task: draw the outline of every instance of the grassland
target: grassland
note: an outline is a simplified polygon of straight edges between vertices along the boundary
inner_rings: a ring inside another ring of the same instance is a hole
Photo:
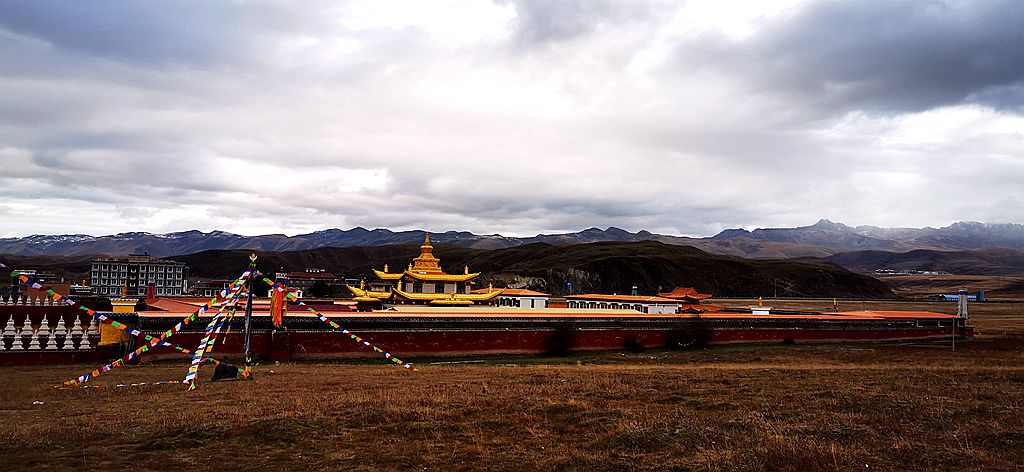
[[[817,299],[773,299],[767,298],[762,300],[765,306],[770,306],[778,310],[789,310],[831,312],[835,306],[840,311],[874,310],[917,311],[927,311],[939,313],[955,314],[957,310],[957,302],[905,301],[882,300],[876,301]],[[1024,300],[1013,300],[1000,303],[970,303],[968,307],[970,322],[976,329],[981,339],[991,339],[996,336],[1017,335],[1024,335]],[[757,304],[757,299],[719,299],[708,300],[708,303],[728,307],[749,307]]]
[[[990,298],[1024,300],[1024,276],[1014,275],[1001,276],[987,275],[890,275],[877,277],[899,295],[907,297],[926,297],[931,294],[942,293],[954,294],[961,288],[966,287],[974,293],[980,288],[985,290]]]
[[[390,364],[293,364],[259,367],[255,381],[203,383],[198,391],[187,392],[180,386],[112,387],[117,383],[179,379],[185,371],[179,363],[125,367],[93,381],[102,388],[57,389],[52,385],[84,369],[82,365],[0,369],[0,469],[97,470],[127,469],[374,470],[802,470],[1020,470],[1024,457],[1024,308],[972,305],[980,336],[951,350],[949,345],[810,345],[723,347],[688,351],[582,354],[561,358],[489,357],[458,364],[418,359],[419,371],[409,374]],[[772,302],[774,306],[806,309],[827,302]],[[843,309],[911,307],[867,306],[839,306]]]

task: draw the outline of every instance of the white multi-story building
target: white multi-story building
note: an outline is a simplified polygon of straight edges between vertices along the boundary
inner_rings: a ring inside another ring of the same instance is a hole
[[[147,253],[143,255],[131,255],[125,258],[107,258],[91,261],[90,281],[94,294],[111,296],[120,295],[125,288],[128,296],[145,296],[147,285],[154,284],[156,296],[183,296],[186,292],[187,267],[181,262],[151,258]]]

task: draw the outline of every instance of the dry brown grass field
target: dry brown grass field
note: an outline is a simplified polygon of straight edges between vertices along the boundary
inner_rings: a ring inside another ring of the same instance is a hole
[[[449,360],[416,359],[420,370],[410,374],[395,366],[369,363],[259,365],[255,381],[205,383],[190,393],[181,386],[112,387],[117,383],[181,379],[184,361],[124,367],[92,382],[102,388],[53,388],[54,384],[85,370],[87,366],[0,367],[0,469],[92,470],[135,469],[184,470],[608,470],[1021,470],[1024,459],[1024,311],[1018,306],[971,306],[981,334],[973,341],[958,343],[954,352],[948,344],[878,344],[735,346],[683,351],[577,354],[562,358],[528,357],[485,357],[454,364]]]
[[[1013,299],[1019,301],[1024,300],[1024,276],[958,275],[894,275],[876,277],[887,285],[898,295],[908,297],[925,297],[931,294],[940,293],[947,293],[954,294],[961,288],[967,287],[973,293],[980,288],[986,290],[990,297],[1001,299]]]
[[[1024,335],[1024,301],[1015,300],[999,303],[969,303],[968,310],[971,319],[970,324],[974,326],[981,338],[1014,333]],[[836,300],[838,311],[876,310],[915,311],[927,311],[939,313],[957,314],[957,302],[903,301],[882,300],[876,301],[858,301]],[[812,311],[829,312],[833,311],[833,299],[774,299],[766,298],[762,300],[765,305],[780,310]],[[749,307],[757,304],[758,299],[712,299],[708,303],[726,307]]]

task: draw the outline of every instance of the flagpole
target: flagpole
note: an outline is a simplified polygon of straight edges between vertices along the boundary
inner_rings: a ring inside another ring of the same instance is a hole
[[[243,373],[243,378],[252,378],[252,372],[253,360],[251,350],[251,331],[252,317],[253,295],[254,285],[250,283],[248,289],[248,296],[245,310],[244,327],[244,343],[245,367]],[[250,255],[250,270],[255,270],[257,256],[254,253]]]

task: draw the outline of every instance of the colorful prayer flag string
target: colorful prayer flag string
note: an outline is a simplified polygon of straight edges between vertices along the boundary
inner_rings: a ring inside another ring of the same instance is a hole
[[[110,326],[134,336],[143,338],[148,341],[154,340],[155,338],[142,331],[123,324],[105,315],[80,304],[77,304],[78,308],[97,320]],[[52,288],[46,287],[47,294],[56,302],[62,302],[70,306],[75,306],[77,303],[65,295],[55,292]],[[10,275],[19,279],[23,284],[33,287],[37,286],[42,287],[42,285],[15,271]],[[170,347],[187,355],[191,355],[193,351],[175,344],[164,341],[159,344]],[[215,364],[219,364],[221,360],[211,358]]]
[[[213,344],[216,340],[216,334],[218,334],[227,316],[228,315],[222,315],[221,311],[210,320],[205,330],[205,334],[194,353],[190,366],[185,378],[182,383],[189,384],[193,383],[197,378],[199,368],[209,352],[212,352]],[[238,300],[237,294],[232,300],[232,307],[231,314],[233,315],[236,309],[235,305]]]
[[[290,292],[284,284],[272,281],[268,277],[263,277],[263,281],[269,285],[275,290],[284,293],[285,297],[294,303],[304,307],[323,322],[347,335],[356,342],[370,348],[392,362],[407,368],[410,372],[415,370],[413,364],[403,361],[374,345],[367,340],[358,336],[331,320],[315,309],[307,305]],[[257,276],[262,275],[257,272]]]
[[[226,326],[228,330],[237,311],[237,302],[228,314],[222,318],[222,322],[216,327],[211,339],[210,344],[206,352],[203,356],[201,362],[205,362],[209,359],[212,359],[211,354],[218,340],[222,328]],[[222,345],[226,340],[226,337],[224,340],[220,340]]]
[[[179,380],[171,380],[169,381],[146,382],[130,383],[124,383],[112,385],[83,385],[79,388],[87,389],[85,388],[113,388],[136,387],[163,385],[180,384],[183,382]],[[55,386],[55,388],[63,388],[60,386]]]
[[[247,270],[244,274],[194,312],[168,330],[162,333],[155,339],[131,352],[125,356],[89,373],[84,374],[76,378],[65,382],[65,385],[72,385],[85,382],[115,368],[123,365],[160,343],[166,338],[171,337],[187,324],[202,316],[209,309],[220,301],[226,299],[230,296],[236,299],[243,285],[241,281],[249,277],[253,271]],[[218,312],[222,312],[227,306],[223,305]]]

